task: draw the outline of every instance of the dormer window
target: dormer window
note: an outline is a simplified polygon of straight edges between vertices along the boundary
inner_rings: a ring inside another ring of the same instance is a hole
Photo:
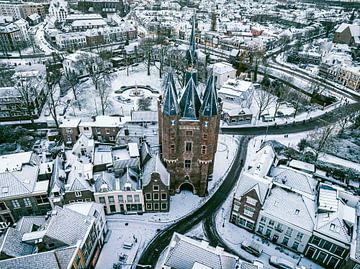
[[[331,231],[335,231],[335,229],[336,225],[332,223],[330,225],[330,229]]]
[[[295,215],[299,215],[300,211],[301,210],[297,209],[295,211]]]

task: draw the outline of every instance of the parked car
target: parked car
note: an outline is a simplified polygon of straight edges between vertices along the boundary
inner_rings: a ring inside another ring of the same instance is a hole
[[[269,260],[269,263],[275,267],[277,268],[284,269],[297,269],[296,265],[290,261],[287,260],[283,258],[275,256],[271,256]]]
[[[263,247],[257,242],[253,240],[246,240],[241,243],[241,248],[242,248],[246,251],[257,257],[261,256],[261,255],[263,251]]]

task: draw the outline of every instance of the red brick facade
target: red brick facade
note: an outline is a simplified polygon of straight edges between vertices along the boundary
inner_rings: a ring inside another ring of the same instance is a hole
[[[178,115],[170,116],[162,114],[162,104],[160,98],[158,102],[159,120],[159,137],[162,148],[162,158],[171,176],[170,185],[170,193],[173,194],[180,191],[182,184],[189,183],[193,188],[194,193],[200,196],[207,196],[208,180],[213,171],[214,159],[217,147],[221,109],[219,109],[218,114],[212,117],[206,117],[200,116],[198,120],[187,120],[183,119]]]

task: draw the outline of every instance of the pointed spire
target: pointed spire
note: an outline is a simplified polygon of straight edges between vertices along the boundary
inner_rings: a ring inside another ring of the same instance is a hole
[[[188,66],[189,65],[193,65],[196,63],[197,59],[196,47],[195,32],[195,14],[192,18],[192,28],[189,43],[189,47],[187,53]]]
[[[208,79],[204,95],[203,102],[203,103],[200,109],[200,114],[203,116],[211,117],[216,115],[218,114],[217,95],[214,76],[211,74]]]
[[[191,77],[188,82],[186,86],[183,94],[180,101],[179,106],[181,111],[181,115],[183,118],[190,119],[197,119],[199,114],[199,110],[201,106],[201,102],[197,92],[196,85],[192,77]]]
[[[179,110],[177,99],[177,96],[174,78],[173,77],[173,73],[169,72],[166,77],[164,81],[165,81],[164,90],[163,112],[163,113],[170,116],[178,115]]]

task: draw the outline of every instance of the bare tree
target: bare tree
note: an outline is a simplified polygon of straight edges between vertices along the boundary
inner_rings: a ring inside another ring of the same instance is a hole
[[[111,90],[111,78],[107,76],[102,76],[98,86],[95,90],[100,99],[101,111],[102,115],[105,115],[105,112],[109,105],[109,98]]]
[[[351,123],[351,119],[352,119],[354,115],[345,110],[341,110],[339,114],[338,115],[339,120],[337,122],[338,127],[340,128],[338,134],[341,135],[343,134],[346,127]]]
[[[310,137],[313,142],[313,148],[315,151],[315,155],[316,153],[315,159],[317,160],[320,153],[321,152],[323,152],[325,148],[330,147],[333,141],[333,139],[335,135],[335,125],[329,125],[322,128],[321,128],[316,132],[310,135]]]
[[[100,98],[101,110],[102,115],[104,115],[107,107],[110,104],[108,103],[109,99],[111,84],[110,63],[105,61],[98,56],[93,54],[84,54],[82,56],[81,63],[85,68],[94,86],[94,90],[96,95]]]
[[[79,84],[79,80],[77,74],[73,72],[65,72],[63,76],[64,84],[65,87],[71,89],[74,97],[75,103],[77,103],[79,109],[81,112],[81,105],[79,101],[78,102]]]
[[[16,75],[14,78],[15,85],[14,86],[16,90],[19,94],[22,107],[26,110],[26,112],[30,119],[32,126],[35,126],[34,121],[34,110],[36,107],[34,102],[37,96],[37,93],[35,88],[36,84],[34,83],[34,79],[21,75]]]
[[[278,111],[282,103],[287,100],[288,96],[288,89],[286,88],[282,82],[278,81],[277,83],[273,83],[272,85],[274,94],[275,94],[277,98],[276,97],[275,104],[274,117],[276,117]]]
[[[46,77],[46,81],[48,90],[47,94],[48,100],[48,108],[57,128],[59,128],[59,124],[57,116],[57,109],[60,104],[60,95],[58,90],[57,92],[57,87],[61,88],[60,87],[61,73],[59,69],[54,65],[48,65],[46,71],[47,72]]]
[[[260,119],[261,116],[264,111],[269,108],[271,104],[275,101],[275,96],[269,91],[261,90],[257,90],[254,95],[254,99],[259,109],[258,115],[258,119]]]
[[[294,108],[294,118],[295,118],[298,112],[301,107],[306,105],[310,102],[303,96],[305,95],[301,93],[294,89],[290,89],[288,93],[288,99],[292,104]]]

